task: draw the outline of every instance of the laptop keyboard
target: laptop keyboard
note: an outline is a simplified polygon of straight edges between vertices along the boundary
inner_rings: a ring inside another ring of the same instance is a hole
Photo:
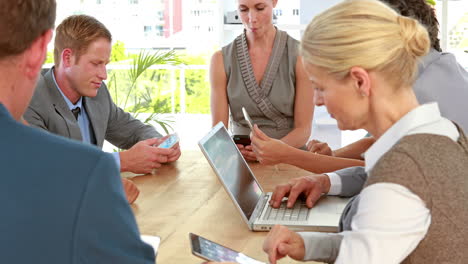
[[[279,208],[274,208],[269,205],[266,212],[264,215],[263,220],[272,220],[295,221],[306,221],[308,216],[308,212],[309,208],[306,207],[305,201],[297,200],[293,208],[287,208],[287,201],[282,202]]]

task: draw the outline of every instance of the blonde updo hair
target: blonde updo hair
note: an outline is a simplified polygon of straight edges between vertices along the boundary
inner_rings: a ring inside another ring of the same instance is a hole
[[[398,15],[394,10],[379,1],[373,0],[348,0],[334,6],[315,17],[307,27],[301,42],[301,54],[305,62],[323,68],[340,79],[347,76],[351,67],[358,66],[370,71],[374,70],[382,73],[385,79],[396,86],[412,85],[416,75],[418,58],[426,54],[430,47],[430,40],[426,29],[414,19]]]

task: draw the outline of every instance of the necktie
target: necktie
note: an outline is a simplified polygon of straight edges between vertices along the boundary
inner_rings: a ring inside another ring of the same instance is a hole
[[[71,111],[76,119],[77,120],[78,120],[78,116],[80,112],[80,107],[77,107],[71,110]]]

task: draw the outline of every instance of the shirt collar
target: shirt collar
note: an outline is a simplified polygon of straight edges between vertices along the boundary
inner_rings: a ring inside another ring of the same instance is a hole
[[[419,106],[405,115],[388,129],[365,153],[366,172],[370,171],[381,157],[388,151],[402,138],[407,135],[413,130],[415,130],[422,126],[438,121],[442,118],[438,106],[436,102]]]
[[[56,86],[56,87],[64,99],[66,103],[70,110],[71,110],[77,107],[81,107],[79,108],[82,109],[82,97],[78,100],[76,104],[73,104],[64,94],[59,87],[56,81],[55,74],[54,75],[54,70],[52,67],[52,74],[53,80]]]

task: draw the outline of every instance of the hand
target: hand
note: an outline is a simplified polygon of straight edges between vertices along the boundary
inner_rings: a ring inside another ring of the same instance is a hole
[[[151,173],[152,169],[161,167],[161,163],[167,163],[170,156],[174,156],[176,151],[172,148],[168,149],[158,148],[152,145],[159,145],[165,138],[153,138],[138,142],[138,143],[128,150],[120,152],[121,171],[128,171],[139,174],[144,174]]]
[[[293,207],[297,199],[300,194],[304,194],[306,197],[306,206],[311,209],[313,206],[319,199],[323,193],[328,193],[330,186],[330,180],[328,176],[324,174],[314,174],[314,175],[291,179],[288,184],[285,184],[276,186],[270,201],[270,205],[275,208],[279,207],[283,198],[284,197],[288,196],[287,207],[289,208]]]
[[[263,245],[263,249],[268,255],[269,262],[272,264],[276,264],[276,261],[286,256],[288,256],[296,260],[303,260],[305,253],[305,247],[304,242],[301,236],[285,227],[284,226],[276,225],[269,233],[266,238]]]
[[[316,140],[312,140],[307,143],[307,149],[311,152],[323,155],[334,156],[334,154],[333,152],[327,143]]]
[[[274,139],[269,137],[260,130],[257,125],[254,125],[254,129],[251,134],[251,138],[253,151],[256,154],[257,160],[263,164],[275,165],[274,164],[282,163],[283,155],[287,155],[289,148],[293,148],[288,145],[280,140]]]
[[[134,203],[134,202],[137,198],[140,192],[136,185],[131,181],[127,179],[122,179],[122,183],[126,196],[127,199],[129,203],[130,204]]]
[[[245,159],[249,161],[257,161],[257,157],[255,153],[254,153],[251,145],[243,146],[245,145],[240,144],[236,144],[236,145]]]
[[[172,162],[178,160],[181,155],[181,152],[179,143],[176,143],[171,149],[173,150],[173,154],[171,154],[166,158],[168,158],[167,162]]]

